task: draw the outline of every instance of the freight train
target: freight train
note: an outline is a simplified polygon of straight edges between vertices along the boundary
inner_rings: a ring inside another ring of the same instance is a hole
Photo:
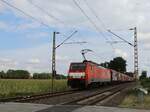
[[[70,66],[68,74],[68,86],[70,86],[72,88],[87,88],[92,85],[100,85],[111,84],[115,83],[130,82],[134,80],[134,78],[133,77],[116,71],[111,69],[108,69],[103,67],[98,64],[91,61],[82,61],[84,62],[76,63],[71,63]]]

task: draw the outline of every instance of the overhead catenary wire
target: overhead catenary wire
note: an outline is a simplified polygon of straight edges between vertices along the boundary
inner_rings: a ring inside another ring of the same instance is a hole
[[[41,11],[54,20],[60,23],[61,25],[62,23],[65,27],[67,23],[67,26],[71,26],[69,24],[56,17],[52,14],[48,12],[38,5],[32,2],[34,1],[32,0],[30,1],[29,1],[32,5]],[[73,31],[76,31],[76,28],[73,28]]]
[[[105,24],[104,23],[96,13],[92,7],[91,7],[87,1],[88,0],[83,0],[87,6],[91,11],[92,13],[97,19],[101,24],[102,27],[106,30],[107,30],[107,28]]]
[[[91,20],[91,19],[82,8],[78,3],[76,0],[73,0],[74,4],[78,7],[83,14],[88,20],[95,28],[98,32],[101,36],[102,34],[103,39],[104,37],[106,41],[109,41],[109,39],[103,34],[99,28],[95,23],[95,22]],[[113,50],[114,53],[115,49],[113,45],[114,44],[109,43]]]
[[[39,23],[49,28],[50,28],[50,26],[41,21],[27,13],[13,5],[8,2],[4,0],[1,0],[1,1],[10,7],[13,8],[18,11],[22,13],[26,16]],[[68,40],[69,38],[68,38],[64,40],[61,44],[62,44]],[[74,33],[78,32],[76,31],[70,36],[69,37],[71,38],[74,34]],[[59,44],[58,48],[60,46]]]
[[[68,40],[75,34],[79,31],[75,31],[62,42],[58,45],[57,45],[55,49],[61,46],[62,45]]]
[[[63,44],[86,44],[88,42],[84,41],[81,41],[83,42],[68,42]]]
[[[112,43],[108,41],[106,41],[110,43],[110,44],[114,51],[115,51],[115,49],[113,45],[113,43],[115,43],[123,42],[127,43],[132,46],[134,46],[134,45],[123,38],[119,36],[113,32],[107,29],[104,23],[103,22],[93,9],[91,6],[90,8],[90,6],[87,1],[88,0],[83,0],[87,6],[91,11],[94,16],[95,14],[95,16],[97,19],[101,24],[104,29],[108,32],[122,40],[123,41],[112,41],[114,42]],[[113,37],[112,39],[114,40]]]
[[[84,1],[86,5],[90,10],[92,13],[97,19],[101,24],[101,25],[104,29],[105,30],[107,31],[107,28],[105,24],[104,23],[96,13],[92,7],[91,7],[87,1],[88,0],[84,0]],[[114,51],[115,51],[115,49],[112,43],[109,43]],[[104,34],[104,36],[105,36],[105,35]],[[108,39],[107,40],[108,42]]]
[[[106,31],[107,33],[108,31],[108,30],[106,26],[99,16],[98,16],[92,7],[88,4],[87,0],[84,0],[84,1],[87,6],[91,11],[92,13],[97,19],[101,24],[101,25]]]
[[[94,21],[91,20],[91,19],[81,7],[77,2],[76,0],[73,0],[74,4],[78,7],[83,14],[94,27],[98,32],[99,34],[103,36],[107,41],[109,39],[102,33],[101,32],[99,29],[99,26],[98,28]]]
[[[99,17],[100,16],[97,16],[96,12],[92,9],[94,8],[91,8],[87,1],[88,0],[84,0],[84,2],[85,2],[87,6],[95,16],[100,22],[103,27],[107,32],[111,33],[119,38],[125,42],[126,42],[131,45],[131,43],[130,43],[121,37],[117,35],[109,30],[107,28],[103,22]]]
[[[65,22],[64,22],[50,13],[46,11],[38,5],[32,2],[34,1],[31,1],[33,0],[29,1],[32,5],[41,11],[54,20],[60,23],[65,25]]]
[[[45,24],[43,21],[41,21],[38,19],[27,13],[19,8],[18,8],[15,6],[4,0],[0,0],[2,2],[8,6],[20,12],[26,16],[39,23],[49,28],[49,25]]]
[[[91,8],[87,1],[88,0],[84,0],[84,1],[88,7],[95,16],[101,23],[103,27],[104,27],[106,31],[112,34],[125,42],[132,46],[134,45],[132,44],[123,38],[119,36],[110,30],[107,29],[105,25],[99,17],[98,15],[97,17],[97,15],[93,9],[94,8]]]
[[[128,44],[134,47],[134,45],[120,36],[116,34],[110,30],[108,30],[108,32],[117,37]]]

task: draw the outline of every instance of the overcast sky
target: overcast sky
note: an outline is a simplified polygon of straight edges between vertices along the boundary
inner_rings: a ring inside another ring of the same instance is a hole
[[[87,59],[99,63],[110,60],[117,56],[121,56],[127,60],[127,65],[128,71],[133,71],[133,48],[127,44],[123,43],[113,44],[113,48],[107,41],[120,40],[112,35],[105,30],[110,29],[114,32],[130,42],[133,43],[133,31],[127,30],[136,26],[138,31],[139,60],[139,66],[140,70],[149,70],[150,64],[150,52],[149,54],[150,46],[150,21],[149,23],[150,17],[149,11],[150,9],[150,0],[75,0],[80,6],[88,16],[93,23],[99,28],[99,31],[96,30],[93,24],[91,24],[87,18],[76,5],[73,0],[5,0],[10,4],[20,9],[29,15],[33,17],[39,21],[36,21],[13,8],[12,8],[5,4],[0,0],[0,70],[15,69],[23,69],[28,70],[33,73],[34,72],[51,72],[51,59],[52,39],[53,31],[58,31],[61,33],[57,37],[57,45],[61,42],[74,31],[79,31],[67,42],[85,41],[89,42],[87,44],[77,45],[64,45],[57,49],[57,69],[58,73],[66,74],[68,72],[69,62],[79,62],[83,60],[80,51],[86,48],[93,50],[95,52],[86,54]],[[96,13],[96,15],[100,20],[97,19],[89,7]],[[48,25],[48,27],[42,24]],[[87,3],[89,6],[88,8]]]

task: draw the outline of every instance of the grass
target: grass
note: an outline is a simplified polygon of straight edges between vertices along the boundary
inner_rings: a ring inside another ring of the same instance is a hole
[[[144,79],[140,81],[142,86],[145,88],[147,88],[147,89],[150,93],[150,78],[145,78],[147,79]]]
[[[127,95],[123,101],[120,105],[120,107],[133,108],[148,109],[150,109],[150,93],[146,95],[144,95],[144,98],[142,102],[141,101],[138,96],[138,94],[137,90],[130,90],[127,94]]]
[[[0,98],[9,97],[20,96],[25,95],[36,94],[40,93],[51,92],[51,81],[50,79],[46,80],[37,80],[29,79],[25,80],[21,79],[0,79]],[[54,91],[63,91],[68,89],[67,84],[67,80],[55,80],[54,83],[55,81],[54,87]]]

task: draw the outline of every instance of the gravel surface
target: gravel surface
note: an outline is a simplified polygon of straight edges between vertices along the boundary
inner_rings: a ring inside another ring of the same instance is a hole
[[[79,92],[71,94],[64,95],[60,96],[54,97],[43,99],[32,101],[30,103],[45,104],[54,105],[59,104],[70,101],[77,99],[80,97],[87,96],[96,92],[97,91],[99,91],[99,89],[95,89],[97,90],[86,90]]]
[[[135,84],[134,83],[132,84],[126,88],[124,89],[120,92],[119,92],[113,96],[102,102],[97,103],[96,105],[101,106],[111,106],[116,107],[120,105],[120,104],[124,99],[128,91],[135,87]]]

